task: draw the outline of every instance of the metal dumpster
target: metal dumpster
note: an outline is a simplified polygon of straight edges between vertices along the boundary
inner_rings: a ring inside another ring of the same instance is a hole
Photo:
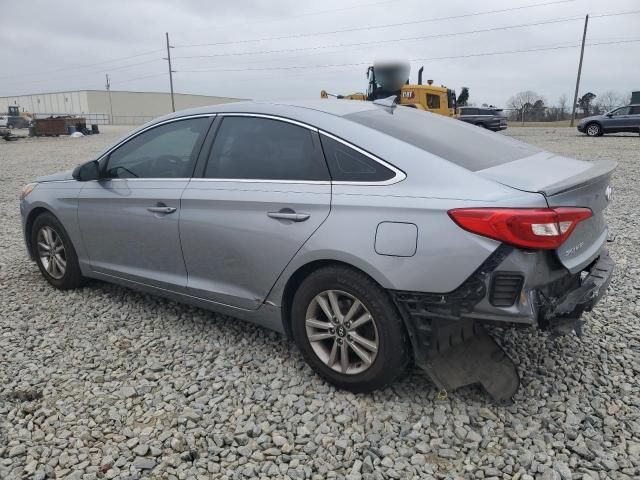
[[[38,119],[34,119],[34,132],[35,136],[51,136],[66,135],[70,126],[75,127],[76,131],[82,132],[86,130],[86,118],[82,117],[61,116],[59,117],[53,117]]]

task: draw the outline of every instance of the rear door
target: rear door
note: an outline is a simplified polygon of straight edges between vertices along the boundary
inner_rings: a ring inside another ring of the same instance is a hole
[[[188,292],[192,295],[226,305],[248,309],[258,308],[287,264],[327,217],[330,211],[331,189],[330,179],[316,130],[289,120],[261,115],[225,115],[217,119],[215,138],[203,163],[198,166],[200,178],[193,178],[183,193],[181,204],[180,233],[188,276]]]

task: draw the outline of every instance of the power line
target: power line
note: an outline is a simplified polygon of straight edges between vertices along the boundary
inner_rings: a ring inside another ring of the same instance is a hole
[[[374,25],[322,32],[306,33],[275,37],[269,37],[254,39],[196,44],[176,45],[176,48],[186,48],[250,43],[255,42],[311,37],[359,31],[364,31],[425,23],[484,15],[507,12],[546,6],[575,2],[577,0],[556,0],[551,2],[532,4],[502,9],[484,11],[445,17],[441,17],[378,25]]]
[[[368,7],[375,7],[381,5],[392,3],[396,3],[401,0],[386,0],[360,4],[350,6],[303,13],[299,14],[289,15],[284,18],[273,19],[250,22],[238,22],[225,25],[222,29],[222,31],[240,27],[245,28],[248,26],[270,23],[280,22],[303,17],[321,15],[323,14],[351,10]],[[216,31],[220,31],[220,29],[216,27]],[[198,29],[194,31],[205,30],[203,29]],[[212,30],[209,26],[207,30]],[[188,33],[193,33],[193,29]]]
[[[98,70],[94,70],[82,73],[82,75],[88,75],[96,73],[103,74],[107,69],[109,72],[123,69],[136,67],[156,62],[163,61],[159,58],[155,58],[147,61],[115,67],[106,67],[102,69]],[[46,78],[43,78],[8,82],[9,85],[14,84],[26,84],[47,82],[51,80],[51,76]],[[73,77],[77,77],[79,75],[76,73],[71,73],[73,74],[54,75],[56,80]]]
[[[183,56],[176,56],[175,59],[190,59],[237,56],[294,52],[335,48],[341,48],[355,46],[363,46],[367,45],[431,39],[467,35],[520,28],[573,21],[582,20],[582,17],[569,17],[531,23],[512,25],[482,29],[448,33],[397,38],[393,39],[379,40],[318,46],[287,49],[268,50],[247,52],[225,53],[205,55]]]
[[[164,73],[150,75],[131,78],[126,79],[122,80],[116,80],[115,83],[117,84],[126,83],[139,80],[158,77],[162,76],[166,76],[166,72],[162,72]],[[112,83],[114,83],[113,80]]]
[[[19,77],[23,77],[26,75],[40,75],[67,71],[87,68],[98,65],[109,63],[136,58],[143,56],[149,55],[155,53],[161,52],[164,50],[158,49],[149,51],[130,56],[114,58],[109,60],[102,61],[89,64],[66,67],[64,67],[53,70],[38,72],[24,73],[4,76],[0,76],[0,79]],[[111,70],[113,68],[108,68]]]
[[[298,65],[294,66],[274,67],[254,67],[235,69],[215,69],[193,70],[181,70],[182,73],[231,72],[262,71],[305,69],[342,67],[370,65],[371,62],[359,62],[355,63],[327,64],[302,66]],[[471,54],[409,59],[409,61],[433,61],[451,59],[455,59],[479,57],[520,53],[525,53],[572,48],[580,46],[574,42],[572,45],[557,45],[545,47],[525,49],[486,52],[482,52]],[[632,39],[616,41],[591,43],[587,43],[587,46],[594,46],[616,44],[640,42],[640,38],[636,39]]]

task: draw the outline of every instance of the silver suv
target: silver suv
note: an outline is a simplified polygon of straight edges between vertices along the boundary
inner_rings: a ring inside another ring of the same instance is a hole
[[[576,161],[445,117],[416,110],[359,101],[325,100],[305,103],[236,103],[177,112],[141,127],[73,171],[43,177],[24,187],[20,206],[27,249],[49,284],[62,289],[80,287],[87,277],[117,283],[248,320],[292,336],[309,364],[322,376],[342,388],[361,391],[382,387],[400,375],[411,361],[424,368],[439,387],[450,390],[464,384],[481,383],[496,400],[508,400],[519,386],[516,368],[481,326],[485,323],[561,330],[580,327],[582,313],[591,309],[606,290],[614,266],[604,248],[607,234],[604,212],[610,197],[610,176],[616,163]]]
[[[577,124],[577,130],[590,136],[600,136],[606,133],[614,133],[625,132],[640,133],[640,105],[629,105],[612,110],[602,115],[592,116],[584,118]]]

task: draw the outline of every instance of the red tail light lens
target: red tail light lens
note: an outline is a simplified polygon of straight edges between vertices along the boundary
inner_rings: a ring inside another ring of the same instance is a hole
[[[591,210],[587,208],[573,207],[526,209],[514,208],[483,208],[455,209],[448,211],[449,216],[462,228],[473,233],[487,237],[522,248],[533,249],[557,249],[571,234],[579,222],[592,216]]]

